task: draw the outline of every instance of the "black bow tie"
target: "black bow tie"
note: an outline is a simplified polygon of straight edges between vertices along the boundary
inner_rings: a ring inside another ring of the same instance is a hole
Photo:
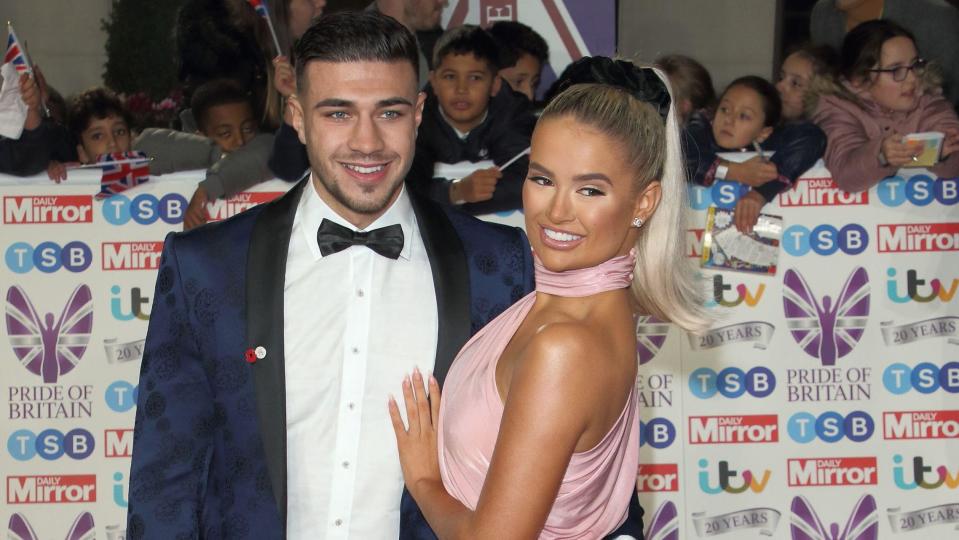
[[[320,250],[322,256],[326,256],[343,250],[354,245],[366,246],[382,256],[392,259],[397,259],[402,251],[404,240],[404,235],[400,225],[396,224],[369,231],[354,231],[326,219],[323,219],[317,233],[317,239]]]

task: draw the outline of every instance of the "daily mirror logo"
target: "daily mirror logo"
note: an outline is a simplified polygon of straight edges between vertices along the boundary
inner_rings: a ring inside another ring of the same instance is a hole
[[[101,245],[102,265],[102,270],[106,271],[129,270],[158,270],[164,242],[142,241],[134,242],[106,242]]]
[[[85,503],[96,502],[96,476],[92,474],[83,474],[79,475],[7,476],[7,504],[77,503]]]
[[[263,203],[269,202],[284,194],[284,192],[241,192],[227,199],[219,199],[207,204],[207,211],[211,221],[221,221],[238,214],[244,211]]]
[[[941,410],[937,411],[919,411],[883,412],[884,439],[891,440],[930,439],[959,439],[959,410]]]
[[[689,444],[727,444],[764,443],[778,442],[778,415],[737,415],[715,416],[691,416],[688,421],[689,429]]]
[[[62,196],[4,196],[3,201],[3,223],[8,225],[29,224],[59,224],[92,223],[92,195],[82,195]]]
[[[793,487],[875,485],[877,482],[877,461],[875,457],[840,457],[836,458],[809,458],[787,459],[788,486]]]
[[[950,223],[904,224],[883,224],[877,225],[878,249],[880,253],[944,252],[949,251],[959,251],[959,221]]]
[[[783,207],[832,206],[867,205],[869,201],[868,191],[852,193],[841,190],[832,178],[798,178],[792,188],[779,194],[779,204]]]

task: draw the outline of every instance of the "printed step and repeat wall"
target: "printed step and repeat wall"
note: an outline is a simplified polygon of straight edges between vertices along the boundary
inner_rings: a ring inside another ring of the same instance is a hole
[[[637,488],[646,511],[647,538],[934,538],[959,538],[959,249],[959,180],[937,180],[922,171],[904,171],[863,194],[838,192],[825,169],[815,168],[765,210],[785,219],[777,274],[764,276],[732,272],[705,272],[712,307],[722,317],[709,334],[693,337],[662,321],[642,317],[637,326],[642,429]],[[103,202],[95,199],[97,177],[75,176],[59,186],[37,177],[22,186],[0,177],[3,210],[0,279],[6,314],[0,337],[0,434],[7,445],[0,453],[2,519],[13,538],[71,538],[124,539],[128,479],[139,368],[164,236],[182,228],[183,212],[202,172],[163,176]],[[698,224],[688,232],[689,257],[698,257],[707,207],[732,207],[742,190],[737,183],[721,182],[711,188],[690,190]],[[290,184],[274,181],[209,206],[217,221],[279,196]],[[520,213],[491,219],[521,225]]]

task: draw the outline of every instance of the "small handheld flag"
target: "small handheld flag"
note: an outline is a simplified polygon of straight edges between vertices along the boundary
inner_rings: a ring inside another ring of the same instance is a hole
[[[101,167],[103,171],[101,179],[101,191],[95,196],[98,200],[107,198],[114,195],[148,181],[150,176],[149,163],[150,159],[142,152],[136,151],[118,152],[103,154],[97,157],[97,165]]]
[[[32,72],[32,68],[26,56],[25,51],[15,33],[11,23],[8,22],[8,37],[6,50],[3,63],[7,63],[12,62],[18,74],[26,73]]]
[[[248,2],[254,9],[258,15],[265,19],[273,39],[275,47],[276,47],[277,55],[283,55],[284,53],[280,46],[276,32],[272,24],[271,18],[266,4],[266,0],[247,0]]]

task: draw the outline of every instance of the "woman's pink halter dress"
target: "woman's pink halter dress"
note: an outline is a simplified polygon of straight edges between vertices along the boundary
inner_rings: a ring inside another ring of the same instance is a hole
[[[475,509],[488,471],[504,410],[495,382],[496,365],[506,346],[532,307],[536,292],[529,294],[492,321],[472,338],[459,353],[445,381],[441,406],[438,440],[440,468],[444,485],[450,494],[469,508]],[[573,454],[551,511],[540,535],[541,539],[599,538],[616,529],[626,519],[628,503],[635,488],[639,445],[639,416],[634,387],[620,416],[605,437],[592,449]],[[551,272],[535,259],[536,291],[552,295],[570,297],[581,297],[628,287],[631,281],[634,257],[627,255],[611,259],[595,267],[567,272]]]

